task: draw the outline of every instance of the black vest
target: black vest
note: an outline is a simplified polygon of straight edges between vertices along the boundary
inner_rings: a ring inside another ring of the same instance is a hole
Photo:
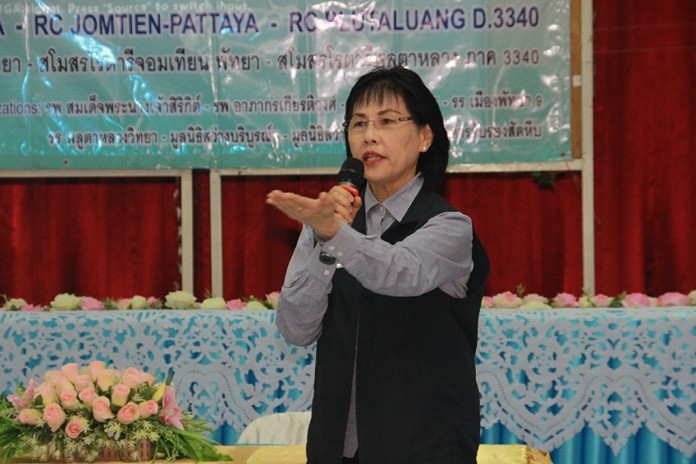
[[[344,269],[337,269],[333,279],[333,288],[322,324],[322,333],[317,343],[314,396],[307,448],[308,464],[341,464],[354,366],[356,370],[356,396],[360,464],[424,463],[431,464],[475,464],[480,432],[479,395],[475,375],[474,353],[476,348],[479,310],[489,267],[486,253],[474,233],[474,271],[469,281],[467,298],[456,299],[437,289],[420,296],[410,297],[390,297],[368,291]],[[419,229],[433,216],[453,209],[436,193],[422,188],[401,222],[394,223],[381,237],[390,243],[396,243]],[[365,233],[365,213],[362,209],[352,225],[357,230]]]

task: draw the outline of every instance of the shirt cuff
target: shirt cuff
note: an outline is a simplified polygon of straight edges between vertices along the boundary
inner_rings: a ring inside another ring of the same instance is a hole
[[[330,282],[336,269],[336,263],[329,263],[322,259],[321,255],[324,251],[324,246],[318,241],[318,246],[315,246],[308,260],[306,267],[309,274],[315,278],[323,282]]]
[[[319,243],[322,252],[335,258],[338,263],[342,263],[343,259],[348,256],[357,251],[359,247],[360,233],[351,228],[348,224],[342,222],[338,232],[329,240]]]

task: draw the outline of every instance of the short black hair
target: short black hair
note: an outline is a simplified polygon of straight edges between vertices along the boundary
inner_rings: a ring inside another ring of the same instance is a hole
[[[352,88],[346,101],[344,118],[346,122],[350,121],[355,107],[372,101],[381,102],[385,97],[394,96],[399,97],[403,100],[415,123],[420,126],[430,125],[433,135],[433,140],[428,150],[420,155],[417,165],[417,171],[422,173],[424,177],[424,186],[432,189],[441,184],[444,179],[449,159],[450,140],[444,125],[442,113],[435,97],[417,73],[402,66],[377,67],[360,77]],[[344,132],[347,157],[352,157],[347,132]]]

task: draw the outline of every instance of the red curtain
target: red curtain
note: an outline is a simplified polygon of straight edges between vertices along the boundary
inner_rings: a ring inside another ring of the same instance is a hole
[[[696,288],[696,144],[696,9],[689,0],[656,3],[646,0],[603,2],[595,0],[595,86],[594,111],[596,291],[613,295],[625,290],[656,295],[669,291],[688,292]],[[0,295],[24,298],[35,304],[47,304],[57,293],[68,292],[96,297],[161,296],[180,287],[178,222],[179,186],[175,179],[105,179],[0,179]],[[563,291],[578,294],[582,291],[582,254],[581,181],[578,173],[555,173],[553,186],[542,186],[529,174],[450,174],[442,191],[451,202],[473,218],[476,230],[491,255],[492,269],[487,291],[488,295],[522,286],[528,291],[550,296]],[[267,192],[277,188],[312,195],[333,185],[333,176],[224,177],[223,181],[223,254],[225,299],[262,294],[278,289],[300,227],[263,203]],[[194,173],[195,216],[194,220],[195,294],[202,298],[211,287],[208,172]]]
[[[180,280],[177,251],[179,246],[177,215],[179,203],[177,182],[173,179],[0,179],[0,296],[21,297],[34,304],[48,304],[57,293],[67,292],[99,298],[132,296],[174,290]]]
[[[696,121],[696,10],[692,0],[674,0],[667,2],[633,1],[623,0],[614,2],[595,1],[596,16],[594,61],[596,70],[594,107],[596,218],[597,288],[606,292],[641,291],[652,294],[670,291],[686,292],[696,288],[696,267],[693,263],[696,246],[696,133],[693,129]]]

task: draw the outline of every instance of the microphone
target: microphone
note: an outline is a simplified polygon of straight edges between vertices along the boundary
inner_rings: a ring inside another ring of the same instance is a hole
[[[366,182],[364,175],[364,165],[362,161],[356,158],[350,157],[344,161],[339,171],[337,178],[337,185],[343,188],[352,194],[354,198],[359,197],[359,190],[363,188]],[[336,258],[325,251],[321,251],[319,255],[319,260],[326,265],[332,265],[336,263]]]
[[[350,157],[344,161],[339,171],[337,178],[337,185],[347,190],[356,198],[359,194],[359,190],[363,188],[366,182],[364,175],[364,165],[362,161],[356,158]]]

